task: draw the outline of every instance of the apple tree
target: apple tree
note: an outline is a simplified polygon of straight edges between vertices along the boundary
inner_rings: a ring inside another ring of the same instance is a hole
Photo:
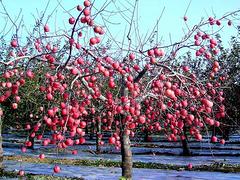
[[[156,31],[156,26],[148,38],[142,39],[138,33],[137,20],[138,0],[134,2],[132,10],[126,9],[131,15],[126,19],[128,27],[121,43],[112,36],[110,29],[111,22],[101,16],[101,12],[107,12],[107,6],[112,8],[111,3],[107,1],[99,8],[89,0],[85,0],[82,5],[78,5],[73,9],[75,16],[70,13],[67,22],[70,28],[54,31],[51,24],[39,20],[36,33],[29,34],[28,42],[20,41],[18,25],[6,50],[8,55],[1,60],[1,70],[0,103],[12,102],[8,105],[15,111],[15,115],[22,113],[27,116],[35,117],[34,124],[29,126],[30,136],[42,140],[43,147],[51,144],[59,148],[65,148],[85,143],[86,126],[90,123],[96,122],[99,129],[110,134],[109,143],[121,151],[122,161],[122,176],[128,179],[132,179],[132,161],[131,140],[138,131],[164,132],[169,141],[175,141],[180,138],[187,147],[187,133],[196,139],[200,141],[207,128],[211,126],[219,127],[221,123],[217,117],[225,117],[225,108],[223,104],[223,93],[220,80],[212,78],[219,71],[220,66],[215,56],[218,52],[216,40],[208,29],[217,27],[217,31],[223,24],[229,22],[228,18],[240,11],[231,12],[220,18],[210,17],[188,29],[186,33],[178,42],[164,45],[159,40],[154,43],[150,40]],[[207,79],[196,75],[196,69],[191,69],[187,60],[183,60],[180,65],[176,63],[176,58],[190,48],[196,52],[196,56],[201,56],[211,68]],[[19,99],[25,99],[28,103],[28,93],[33,91],[36,97],[34,106],[23,105]],[[56,164],[53,171],[58,174],[62,169]],[[214,135],[211,141],[225,143]],[[27,82],[34,89],[24,89]],[[45,128],[49,131],[52,136],[45,136]],[[32,146],[31,142],[27,139],[25,146]],[[4,114],[7,109],[3,105],[3,117],[8,116]],[[105,143],[100,139],[98,143],[101,145]],[[99,130],[97,136],[103,137]],[[124,11],[117,11],[121,16]],[[188,154],[188,147],[184,153]],[[186,16],[183,20],[187,22]],[[24,108],[29,108],[24,112]]]

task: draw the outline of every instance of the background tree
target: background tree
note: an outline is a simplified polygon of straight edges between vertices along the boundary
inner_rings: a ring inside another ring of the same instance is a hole
[[[225,124],[223,132],[221,132],[224,138],[228,139],[230,135],[235,133],[240,129],[239,126],[239,121],[240,113],[239,115],[240,102],[240,98],[239,94],[240,90],[240,75],[239,77],[240,69],[240,61],[239,57],[240,53],[239,47],[240,49],[239,34],[240,30],[238,25],[238,34],[232,37],[231,42],[230,48],[225,48],[221,45],[221,55],[219,56],[219,60],[224,68],[220,75],[223,77],[221,77],[224,82],[225,90],[224,88],[225,96],[226,116],[224,119]],[[221,36],[218,36],[219,41],[221,41]]]
[[[2,127],[1,129],[2,125],[2,117],[3,113],[1,107],[0,109],[0,171],[2,171],[3,167],[3,155],[2,140]]]

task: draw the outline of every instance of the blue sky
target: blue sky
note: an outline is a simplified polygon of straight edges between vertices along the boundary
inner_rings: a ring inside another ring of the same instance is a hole
[[[164,43],[169,43],[169,34],[174,42],[180,39],[184,35],[183,31],[186,27],[183,18],[190,0],[139,0],[139,9],[138,7],[140,33],[143,37],[148,32],[150,32],[154,26],[164,7],[165,9],[163,15],[160,21],[158,30],[159,32],[158,36],[162,41]],[[215,16],[219,18],[226,13],[240,8],[239,4],[239,0],[200,0],[202,1],[192,0],[192,1],[186,15],[188,16],[188,23],[190,27],[199,22],[203,16],[205,19],[209,16]],[[35,21],[34,16],[38,17],[38,13],[44,10],[48,0],[2,0],[6,8],[14,20],[21,9],[25,25],[30,30]],[[64,12],[63,8],[58,7],[57,10],[49,20],[48,25],[49,23],[51,29],[63,29],[68,26],[68,18],[72,15],[77,15],[76,11],[71,9],[77,5],[82,4],[83,0],[51,0],[48,10],[48,15],[55,8],[59,1],[66,10],[70,10],[69,13]],[[128,26],[119,15],[115,15],[110,18],[111,22],[120,23],[117,25],[110,25],[109,29],[111,30],[113,36],[117,38],[117,39],[123,36],[123,32]],[[227,27],[222,30],[223,39],[227,41],[231,35],[237,34],[235,28],[227,28]],[[120,7],[126,6],[129,7],[125,0],[115,0]],[[4,25],[4,15],[1,13],[0,28],[0,32],[2,32]],[[96,0],[96,7],[100,7],[106,0]],[[108,10],[113,10],[113,6],[109,6]],[[2,6],[0,8],[0,12],[3,12]],[[222,23],[226,26],[227,21]],[[239,21],[237,25],[240,25]],[[133,2],[133,0],[128,1]]]

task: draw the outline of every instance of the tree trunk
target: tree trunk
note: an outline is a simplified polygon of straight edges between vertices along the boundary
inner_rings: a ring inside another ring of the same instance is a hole
[[[223,129],[223,133],[222,138],[226,140],[229,140],[230,132],[230,127],[224,127]]]
[[[0,172],[2,170],[3,166],[3,155],[2,140],[2,133],[1,135],[2,131],[2,118],[0,114]]]
[[[127,133],[122,132],[121,147],[122,163],[122,176],[128,180],[131,180],[132,178],[132,153],[130,145],[131,145],[130,142],[129,135],[125,134]]]
[[[191,154],[191,153],[188,143],[187,139],[183,139],[185,140],[182,140],[182,150],[183,148],[182,155],[185,156],[190,156]]]
[[[144,135],[144,142],[149,142],[149,134],[147,129],[146,128],[145,126]]]
[[[190,156],[191,154],[190,148],[189,147],[187,135],[186,131],[186,127],[184,126],[183,128],[185,139],[181,140],[182,144],[182,151],[183,149],[182,154],[184,156]]]
[[[3,154],[2,141],[2,137],[0,134],[0,172],[2,170],[3,166]]]
[[[92,140],[93,140],[94,134],[94,129],[95,131],[94,125],[93,121],[90,126],[90,130],[88,128],[88,134],[89,132],[90,131],[90,134],[89,139]]]
[[[131,144],[129,136],[125,131],[126,129],[126,123],[124,119],[124,115],[122,113],[120,117],[121,127],[121,132],[120,136],[121,140],[121,149],[122,163],[121,168],[122,166],[122,177],[123,177],[128,180],[132,180],[132,165],[133,167],[132,157]],[[123,75],[121,81],[120,96],[123,97],[128,97],[128,91],[126,87],[125,89],[126,85],[124,79],[124,77]]]
[[[212,136],[216,136],[216,131],[215,127],[212,127]]]
[[[97,127],[96,136],[96,152],[99,153],[101,152],[100,141],[101,143],[101,137],[100,139],[99,134],[101,134],[101,121],[99,120],[96,121],[97,125],[96,123]]]

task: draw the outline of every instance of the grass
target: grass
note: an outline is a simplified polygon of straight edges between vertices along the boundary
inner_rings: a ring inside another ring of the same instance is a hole
[[[137,162],[133,162],[133,167],[136,168],[160,169],[174,170],[183,171],[181,170],[201,171],[205,171],[228,172],[235,173],[240,172],[240,164],[233,165],[231,164],[226,164],[221,162],[217,162],[207,165],[199,165],[193,166],[193,168],[192,169],[188,169],[187,165],[177,165],[169,164],[153,163]],[[20,160],[24,162],[35,163],[59,164],[70,165],[92,166],[95,167],[121,167],[121,162],[117,161],[105,160],[102,159],[96,160],[72,159],[62,159],[46,158],[42,160],[29,156],[7,156],[3,158],[6,160],[18,161]]]
[[[62,177],[58,177],[50,175],[37,175],[29,173],[25,174],[24,177],[22,177],[18,176],[17,172],[14,171],[10,171],[0,170],[0,177],[5,177],[7,179],[11,178],[15,178],[27,180],[85,180],[82,178]]]

